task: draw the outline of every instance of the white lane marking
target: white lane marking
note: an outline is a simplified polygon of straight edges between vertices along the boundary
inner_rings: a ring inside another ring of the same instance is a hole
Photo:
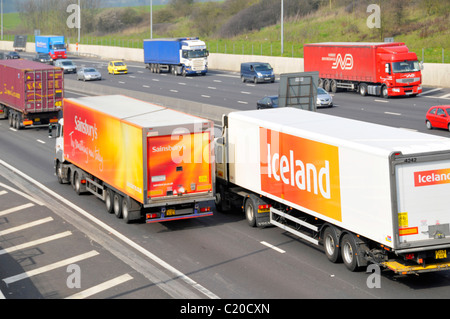
[[[19,231],[20,231],[39,225],[52,221],[53,221],[53,218],[52,217],[48,217],[46,218],[27,223],[23,225],[11,228],[1,231],[0,232],[0,236],[2,236]]]
[[[434,92],[441,90],[443,89],[441,88],[434,88],[436,89],[432,89],[421,93],[420,95],[424,95]]]
[[[127,274],[120,276],[113,279],[80,292],[67,297],[64,299],[82,299],[87,298],[91,296],[106,290],[109,289],[133,279],[133,277],[128,274]]]
[[[178,93],[178,90],[171,89],[170,92],[177,93]]]
[[[33,207],[34,205],[33,203],[29,203],[19,206],[15,207],[1,211],[0,212],[0,216],[2,216],[19,211],[30,207]]]
[[[214,90],[218,89],[215,87],[208,87],[208,89]]]
[[[37,139],[37,143],[38,142],[42,144],[46,144],[46,142],[39,139]]]
[[[118,81],[119,84],[124,84],[126,83],[122,81]]]
[[[18,194],[23,197],[35,203],[40,206],[44,206],[45,204],[36,199],[29,195],[25,193],[8,186],[2,183],[0,183],[0,186]]]
[[[211,299],[219,299],[219,297],[180,271],[161,259],[119,232],[79,207],[53,191],[24,173],[2,160],[0,160],[0,164],[32,183],[50,195],[76,211],[102,228],[111,235],[117,238],[134,249],[138,251],[161,266],[186,283],[206,296]]]
[[[251,93],[252,92],[242,91],[239,93],[250,95]]]
[[[100,254],[94,250],[93,251],[70,258],[45,266],[32,270],[16,275],[2,279],[8,285],[15,282],[49,271],[69,265]]]
[[[201,95],[202,97],[207,98],[211,98],[211,96],[207,95]]]
[[[223,83],[222,82],[221,80],[213,80],[213,82],[219,83]]]
[[[449,94],[445,94],[445,95],[439,97],[439,98],[444,99],[448,99],[450,96],[450,92]]]
[[[242,101],[238,101],[238,103],[243,104],[248,104],[248,102]]]
[[[147,85],[143,85],[144,88],[149,88],[151,87]]]
[[[389,112],[384,112],[384,114],[391,115],[401,116],[402,114],[401,113]]]
[[[41,244],[48,242],[66,237],[72,235],[72,231],[67,231],[62,233],[61,233],[36,240],[28,242],[25,243],[0,250],[0,255],[6,254],[9,253],[27,248]]]
[[[285,253],[285,251],[279,248],[268,243],[264,241],[261,241],[260,243],[280,253]]]
[[[376,102],[385,103],[389,103],[389,101],[385,100],[376,100],[378,99],[374,100]]]
[[[180,82],[177,84],[185,86],[186,84],[187,86],[187,84],[183,82]]]
[[[0,191],[0,195],[4,195],[8,193],[9,192],[2,190],[4,191]]]

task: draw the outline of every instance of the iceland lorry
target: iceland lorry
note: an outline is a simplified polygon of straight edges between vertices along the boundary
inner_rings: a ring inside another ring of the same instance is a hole
[[[64,79],[63,71],[59,68],[37,62],[26,60],[19,59],[15,60],[6,60],[0,61],[0,118],[8,118],[10,126],[16,129],[42,125],[46,125],[58,122],[58,113],[62,110],[64,93]]]
[[[54,131],[52,126],[51,135],[56,131],[55,172],[59,183],[71,183],[76,193],[90,192],[105,202],[106,210],[127,222],[144,218],[147,223],[209,216],[212,215],[211,206],[214,200],[214,194],[213,129],[212,122],[207,120],[169,109],[161,106],[120,95],[88,97],[65,99],[63,117]]]
[[[422,92],[422,82],[421,65],[418,61],[416,53],[410,52],[407,46],[403,43],[357,43],[349,42],[335,43],[330,42],[324,43],[304,44],[304,66],[305,72],[312,71],[319,71],[319,84],[327,91],[335,92],[339,89],[354,90],[364,96],[369,94],[384,97],[409,95],[414,96]]]
[[[152,73],[169,72],[175,75],[181,74],[182,76],[197,74],[205,75],[208,70],[208,65],[207,58],[209,54],[206,48],[206,44],[197,38],[166,38],[164,39],[150,39],[144,40],[143,46],[144,52],[144,63],[146,64],[146,68],[150,69]]]
[[[343,261],[347,268],[352,271],[372,263],[390,269],[399,274],[408,274],[449,269],[450,237],[450,218],[448,200],[450,189],[450,139],[287,107],[275,109],[236,112],[232,112],[223,118],[223,135],[216,138],[216,208],[224,211],[234,207],[242,208],[250,226],[275,225],[311,243],[323,246],[327,258],[333,262]]]
[[[35,48],[37,53],[46,53],[50,55],[53,60],[60,59],[67,59],[67,53],[65,44],[65,40],[64,36],[48,35],[41,36],[35,36]]]

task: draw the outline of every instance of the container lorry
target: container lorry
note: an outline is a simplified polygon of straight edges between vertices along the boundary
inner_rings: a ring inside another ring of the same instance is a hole
[[[64,94],[64,76],[62,70],[56,67],[28,60],[16,59],[18,60],[6,60],[0,61],[0,118],[9,119],[9,125],[16,129],[44,125],[58,122],[58,113],[62,110]]]
[[[450,139],[293,108],[232,112],[223,118],[223,135],[216,138],[216,208],[223,211],[238,207],[244,211],[248,223],[252,226],[274,225],[315,245],[323,245],[326,257],[332,262],[342,261],[349,270],[353,271],[370,264],[375,264],[401,274],[409,274],[449,269],[450,235],[450,218],[448,200],[450,189]]]
[[[67,59],[67,53],[65,44],[65,40],[64,36],[48,35],[41,36],[35,36],[35,48],[37,53],[46,53],[50,55],[53,60],[60,59]]]
[[[212,216],[211,206],[214,201],[214,195],[213,128],[213,122],[154,104],[119,95],[111,95],[65,99],[63,117],[54,130],[51,126],[50,136],[56,135],[55,171],[59,183],[70,183],[78,194],[88,192],[93,194],[105,202],[106,210],[127,222],[144,219],[148,223]]]
[[[329,92],[335,92],[340,89],[356,91],[365,96],[369,94],[384,97],[409,95],[414,96],[422,92],[422,76],[421,72],[422,66],[418,61],[416,53],[410,52],[407,46],[403,43],[354,43],[350,42],[336,43],[324,43],[304,44],[304,71],[319,71],[319,85]]]
[[[208,70],[208,64],[207,59],[209,52],[207,51],[205,43],[197,38],[167,38],[163,39],[148,39],[143,41],[144,57],[144,62],[146,66],[152,73],[169,72],[175,75],[184,75],[182,76],[197,74],[205,75]]]

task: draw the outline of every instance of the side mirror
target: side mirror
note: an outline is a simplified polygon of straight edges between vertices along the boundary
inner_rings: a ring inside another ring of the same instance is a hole
[[[385,66],[385,71],[387,74],[391,74],[390,68],[390,64],[388,63],[386,63]]]
[[[49,138],[56,138],[57,134],[57,130],[58,124],[49,124],[49,130],[48,132]]]

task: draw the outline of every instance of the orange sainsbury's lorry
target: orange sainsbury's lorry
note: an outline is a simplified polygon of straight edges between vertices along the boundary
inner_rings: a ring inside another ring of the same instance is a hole
[[[450,269],[450,218],[448,200],[450,189],[450,139],[442,137],[337,117],[293,108],[285,108],[236,112],[231,112],[223,118],[222,136],[216,137],[216,208],[224,211],[234,208],[242,209],[250,226],[276,225],[310,243],[323,246],[327,258],[332,262],[343,261],[347,268],[352,271],[370,264],[375,264],[401,274],[409,274]]]
[[[71,183],[76,193],[90,192],[104,201],[107,211],[128,222],[144,218],[148,223],[208,216],[212,215],[210,205],[214,199],[213,131],[213,122],[157,105],[120,95],[66,99],[62,118],[56,128],[56,134],[53,126],[50,133],[56,136],[55,170],[59,183]]]

